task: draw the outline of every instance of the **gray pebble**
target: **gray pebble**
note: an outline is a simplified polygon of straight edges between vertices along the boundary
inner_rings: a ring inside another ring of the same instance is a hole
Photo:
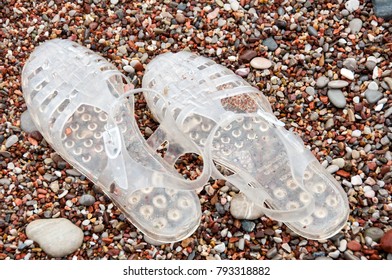
[[[334,89],[330,89],[328,92],[328,97],[330,101],[335,107],[340,108],[344,108],[346,105],[346,100],[341,90]]]
[[[245,240],[246,239],[242,238],[240,240],[239,238],[238,245],[238,249],[243,250],[244,250],[245,244]]]
[[[378,242],[379,242],[381,238],[384,234],[384,231],[381,229],[377,227],[371,227],[365,230],[365,235],[366,237],[370,237],[373,241]]]
[[[312,26],[308,26],[308,31],[309,35],[314,36],[318,36],[318,33],[316,29]]]
[[[252,232],[254,229],[256,225],[254,222],[246,220],[243,220],[241,223],[243,230],[245,230],[247,232]]]
[[[275,51],[278,47],[277,43],[276,42],[273,38],[269,37],[271,38],[268,38],[263,41],[263,45],[267,47],[269,51]]]
[[[365,96],[368,102],[371,104],[375,103],[382,98],[383,94],[380,92],[375,90],[367,89],[365,92]]]
[[[332,159],[332,164],[338,166],[339,168],[343,168],[345,164],[345,160],[342,158],[337,158],[333,160]]]
[[[68,169],[67,168],[66,173],[71,176],[75,176],[77,177],[81,176],[81,173],[75,169]]]
[[[331,118],[327,120],[325,124],[325,129],[328,130],[332,128],[333,126],[334,128],[334,120],[335,119]]]
[[[356,71],[358,67],[357,62],[355,58],[347,58],[343,63],[343,67],[344,67],[352,71]]]
[[[319,88],[324,88],[329,83],[329,79],[325,76],[321,76],[317,79],[316,84],[316,86]]]
[[[17,143],[19,139],[18,140],[18,136],[14,135],[10,135],[12,136],[8,137],[5,143],[5,147],[8,148]]]
[[[348,86],[349,83],[347,81],[341,80],[333,80],[335,81],[331,81],[328,83],[328,87],[334,89],[338,89],[343,88],[347,86]]]
[[[20,125],[22,130],[28,133],[30,133],[38,130],[35,125],[28,110],[25,110],[21,115]]]
[[[352,34],[356,34],[361,30],[362,26],[363,23],[361,19],[357,18],[355,18],[351,20],[349,24],[349,28],[350,28]]]
[[[0,186],[7,186],[11,184],[11,181],[9,179],[5,178],[1,178],[0,181]]]
[[[331,174],[332,174],[338,171],[339,169],[340,168],[336,165],[331,165],[327,167],[326,170]]]
[[[223,253],[225,251],[226,247],[225,243],[222,242],[222,243],[215,245],[215,246],[214,248],[217,253]]]
[[[267,258],[270,259],[271,259],[276,256],[278,252],[276,247],[274,247],[269,250],[268,251],[266,255]]]
[[[95,203],[95,199],[94,196],[93,196],[89,194],[86,194],[82,195],[79,199],[79,203],[82,205],[86,206],[90,206],[94,204]]]

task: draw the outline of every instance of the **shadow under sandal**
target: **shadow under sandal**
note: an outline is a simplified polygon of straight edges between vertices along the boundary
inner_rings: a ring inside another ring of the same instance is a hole
[[[35,49],[26,63],[22,75],[23,93],[30,113],[35,124],[45,139],[60,155],[105,192],[122,211],[127,218],[151,240],[155,242],[173,242],[181,240],[192,234],[199,225],[201,216],[200,202],[194,190],[206,184],[210,176],[210,169],[207,161],[201,174],[196,180],[188,180],[179,174],[174,166],[177,159],[185,153],[196,153],[203,156],[203,151],[191,141],[184,137],[174,124],[171,114],[166,114],[157,130],[146,141],[138,128],[134,115],[134,94],[139,92],[160,96],[152,90],[139,90],[127,91],[130,85],[128,79],[119,72],[117,68],[101,57],[88,49],[68,40],[55,39],[44,43]],[[166,154],[162,157],[157,151],[161,144],[168,143]]]
[[[158,120],[163,120],[167,114],[173,115],[177,124],[188,137],[203,150],[205,155],[213,160],[212,174],[217,178],[222,178],[233,184],[246,195],[248,199],[263,209],[264,214],[275,220],[282,221],[296,233],[309,239],[324,239],[335,235],[346,223],[349,212],[347,197],[341,186],[319,163],[310,151],[306,149],[300,137],[286,130],[283,123],[276,118],[266,97],[257,89],[225,67],[207,58],[186,52],[160,54],[148,64],[143,80],[143,87],[158,91],[160,95],[149,94],[145,96],[149,107]],[[216,165],[221,166],[230,171],[230,175],[220,173]]]

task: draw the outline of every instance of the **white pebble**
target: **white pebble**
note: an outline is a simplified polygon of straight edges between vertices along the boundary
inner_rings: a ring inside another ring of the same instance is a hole
[[[340,251],[339,250],[335,250],[335,251],[329,253],[328,256],[329,256],[334,259],[338,258],[340,255]]]
[[[343,252],[344,251],[347,249],[347,241],[348,240],[342,239],[339,244],[339,251]]]
[[[352,12],[358,9],[360,4],[358,0],[348,0],[345,4],[346,9],[350,12]]]
[[[379,104],[375,107],[375,111],[379,112],[380,111],[383,109],[384,104]]]
[[[224,243],[220,243],[220,244],[215,245],[214,250],[215,248],[215,251],[219,253],[223,253],[225,251],[226,247]]]
[[[354,130],[352,133],[352,137],[360,137],[362,133],[360,130]]]
[[[372,90],[376,90],[376,92],[379,88],[378,84],[375,82],[373,81],[369,83],[368,88],[368,89]]]
[[[364,195],[365,195],[365,197],[369,198],[373,198],[375,195],[375,191],[373,190],[370,190],[366,191]]]
[[[352,177],[351,180],[351,184],[355,186],[363,184],[362,183],[362,177],[361,179],[360,175],[356,175]]]
[[[350,80],[354,80],[354,74],[351,70],[344,68],[342,68],[341,71],[341,75]]]

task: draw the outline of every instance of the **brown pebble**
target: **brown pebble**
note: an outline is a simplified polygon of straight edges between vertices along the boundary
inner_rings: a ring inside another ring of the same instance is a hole
[[[267,235],[272,236],[276,233],[275,232],[273,229],[269,228],[268,228],[266,229],[265,229],[264,233]]]
[[[247,49],[243,51],[239,56],[239,60],[243,62],[243,63],[247,63],[255,57],[257,56],[257,52],[253,50],[249,49]]]
[[[361,244],[354,240],[350,241],[349,241],[347,245],[347,248],[353,251],[360,251],[362,246],[361,245]]]
[[[43,175],[45,174],[45,168],[41,166],[42,167],[40,167],[37,169],[40,174]]]
[[[392,253],[392,230],[388,230],[383,236],[380,241],[380,245],[381,249],[385,251],[385,252]]]

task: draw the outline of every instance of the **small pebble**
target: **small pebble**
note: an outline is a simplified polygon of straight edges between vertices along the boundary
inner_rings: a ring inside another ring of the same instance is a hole
[[[367,101],[371,104],[373,104],[375,103],[383,97],[382,93],[376,90],[367,89],[365,92],[365,97]]]
[[[269,51],[275,51],[278,47],[277,43],[276,42],[273,38],[269,37],[271,38],[268,38],[263,41],[263,45],[267,47]]]
[[[256,57],[252,59],[250,63],[251,66],[256,69],[267,69],[271,67],[272,66],[272,62],[270,60],[260,57]]]
[[[92,195],[86,194],[82,195],[79,199],[79,203],[84,206],[90,206],[94,204],[95,203],[95,199]]]
[[[324,76],[320,76],[317,80],[316,82],[316,86],[319,88],[324,88],[329,83],[329,79],[328,78]]]
[[[335,89],[331,89],[329,90],[328,91],[328,97],[330,101],[335,107],[340,108],[344,108],[346,105],[346,100],[341,90]]]
[[[362,183],[362,178],[358,175],[356,175],[352,177],[351,180],[351,184],[354,186],[362,185],[363,181]]]
[[[18,142],[19,141],[18,136],[14,135],[10,135],[12,136],[8,137],[5,143],[5,147],[8,148],[12,146]]]
[[[363,23],[361,19],[357,18],[355,18],[351,20],[349,24],[349,28],[350,28],[352,34],[356,34],[361,30],[362,26]]]
[[[342,80],[333,80],[335,81],[331,81],[328,83],[328,87],[334,89],[338,89],[343,88],[349,85],[350,84],[346,81]]]
[[[351,70],[344,68],[342,68],[341,71],[340,70],[342,76],[350,80],[354,80],[354,74]]]

